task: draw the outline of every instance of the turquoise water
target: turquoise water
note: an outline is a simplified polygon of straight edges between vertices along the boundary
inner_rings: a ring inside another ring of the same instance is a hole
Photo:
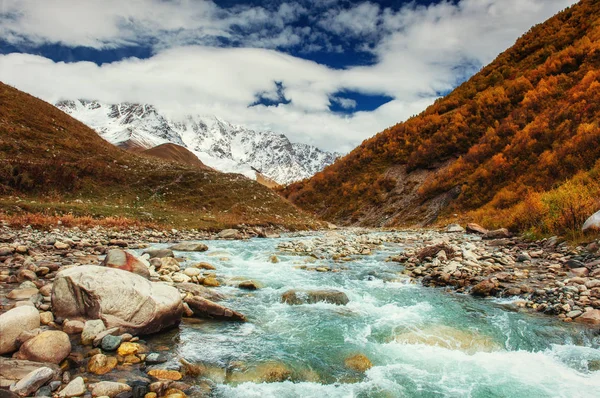
[[[388,244],[370,256],[361,256],[350,262],[336,263],[288,254],[278,252],[277,244],[291,239],[256,239],[248,241],[207,241],[210,251],[203,253],[177,253],[189,259],[189,263],[205,261],[216,266],[219,279],[254,279],[264,287],[251,293],[232,286],[222,286],[216,289],[228,296],[224,304],[247,315],[249,322],[244,324],[216,322],[182,325],[177,338],[177,354],[187,360],[222,369],[242,366],[247,369],[260,364],[277,362],[291,371],[292,381],[269,383],[245,382],[227,383],[221,378],[213,376],[215,397],[600,397],[600,355],[600,336],[592,330],[573,324],[562,323],[554,318],[520,313],[511,302],[480,300],[408,283],[399,276],[401,265],[384,261],[389,256],[403,250],[400,244]],[[281,294],[290,289],[341,289],[351,300],[345,307],[325,303],[291,306],[280,302]],[[373,367],[363,374],[347,369],[344,359],[362,353],[372,361]],[[299,269],[301,265],[346,268],[337,272],[318,272]],[[272,254],[278,255],[279,263],[269,261]]]

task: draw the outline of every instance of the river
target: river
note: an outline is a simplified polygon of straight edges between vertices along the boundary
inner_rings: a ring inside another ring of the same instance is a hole
[[[206,241],[210,249],[202,253],[176,253],[187,258],[189,264],[203,260],[216,266],[219,278],[233,280],[251,279],[259,282],[263,288],[250,292],[224,285],[215,289],[229,297],[222,304],[246,314],[248,323],[230,323],[211,321],[181,324],[178,331],[153,338],[175,346],[170,364],[176,366],[178,357],[207,366],[213,397],[568,397],[600,397],[600,335],[588,328],[552,317],[519,312],[513,301],[493,299],[478,299],[410,283],[401,276],[402,266],[384,259],[403,250],[402,244],[386,244],[369,256],[358,256],[351,261],[340,263],[279,252],[277,247],[282,241],[307,240],[311,237],[282,238],[275,239],[254,239],[246,241]],[[290,289],[335,289],[345,292],[350,301],[345,307],[324,303],[289,305],[281,302],[281,295]],[[284,370],[291,380],[262,384],[259,374],[266,365]],[[344,359],[358,354],[366,356],[374,365],[364,373],[348,369]],[[307,264],[311,266],[327,265],[340,272],[317,272],[299,268]],[[272,263],[271,255],[276,255],[280,262]]]

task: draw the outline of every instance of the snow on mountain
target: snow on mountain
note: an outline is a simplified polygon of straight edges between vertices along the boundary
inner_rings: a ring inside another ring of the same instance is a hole
[[[303,179],[313,175],[335,161],[340,154],[323,151],[313,146],[297,143],[291,143],[285,135],[264,131],[257,131],[223,121],[213,116],[190,115],[177,120],[168,118],[151,105],[126,103],[114,104],[107,104],[96,101],[78,100],[57,102],[57,107],[95,130],[106,140],[121,147],[146,149],[169,142],[184,146],[195,154],[203,163],[220,171],[239,173],[255,179],[257,171],[280,184],[285,184]]]

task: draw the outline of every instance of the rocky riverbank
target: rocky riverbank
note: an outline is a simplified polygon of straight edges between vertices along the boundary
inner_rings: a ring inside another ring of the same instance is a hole
[[[181,359],[173,363],[172,347],[147,338],[148,334],[164,333],[181,322],[202,322],[206,319],[230,322],[246,322],[246,315],[218,303],[226,297],[214,288],[224,284],[240,291],[253,291],[262,287],[260,282],[222,275],[210,262],[191,262],[187,253],[207,251],[210,239],[240,239],[254,237],[276,237],[281,232],[242,228],[214,233],[199,231],[157,231],[149,230],[121,232],[96,228],[88,230],[58,229],[53,231],[13,230],[4,227],[0,232],[0,328],[0,387],[19,396],[154,398],[210,395],[212,385],[206,381],[198,382],[198,374],[210,374],[218,379],[238,381],[281,381],[290,379],[291,370],[279,363],[266,363],[246,372],[243,364],[233,364],[231,368],[210,368]],[[316,236],[296,234],[294,239],[281,241],[277,253],[265,254],[271,263],[277,264],[279,256],[294,254],[301,260],[295,267],[307,272],[346,272],[348,262],[358,257],[369,256],[390,243],[398,248],[398,254],[389,258],[389,267],[396,276],[389,282],[411,280],[428,286],[443,287],[476,296],[514,297],[519,307],[598,327],[600,323],[600,242],[573,248],[555,238],[533,243],[510,235],[506,230],[488,231],[471,225],[466,232],[459,226],[451,226],[445,231],[376,231],[357,229],[324,232]],[[344,306],[349,299],[341,290],[287,290],[280,298],[281,303],[292,305],[322,302]],[[148,249],[153,243],[169,243],[168,248]]]

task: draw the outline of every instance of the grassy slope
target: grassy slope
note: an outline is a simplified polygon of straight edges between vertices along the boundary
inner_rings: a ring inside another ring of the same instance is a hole
[[[222,173],[130,153],[110,145],[89,128],[49,104],[0,82],[0,209],[6,213],[19,212],[72,213],[76,215],[91,215],[96,217],[121,216],[177,228],[221,228],[240,224],[255,225],[277,224],[293,228],[304,228],[316,225],[313,219],[265,187],[240,175]]]
[[[577,4],[531,30],[492,63],[444,98],[439,100],[421,114],[386,130],[366,141],[348,155],[312,178],[289,186],[281,193],[296,204],[326,219],[344,223],[398,225],[411,221],[405,208],[438,206],[443,209],[434,213],[443,217],[456,212],[493,224],[506,223],[506,210],[520,205],[531,195],[552,191],[578,173],[588,173],[600,156],[600,9],[600,1],[583,0]],[[514,228],[527,228],[526,223],[513,222]]]

